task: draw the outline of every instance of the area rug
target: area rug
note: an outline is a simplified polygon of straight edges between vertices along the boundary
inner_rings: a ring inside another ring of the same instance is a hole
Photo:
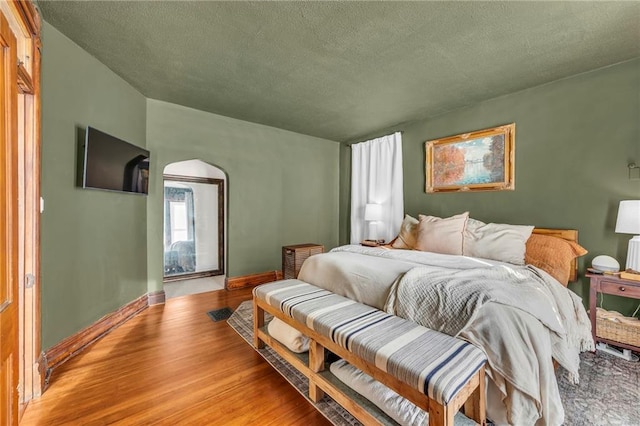
[[[631,362],[599,351],[594,353],[588,352],[581,354],[580,375],[580,384],[572,385],[560,371],[558,381],[560,393],[565,412],[565,424],[578,426],[607,425],[636,426],[640,425],[640,362]]]
[[[325,396],[321,401],[315,403],[308,398],[308,379],[270,348],[266,347],[256,351],[283,376],[302,395],[313,405],[333,424],[337,426],[353,426],[362,424],[356,419],[346,410],[329,397]],[[253,348],[253,305],[251,301],[244,301],[236,310],[226,322]],[[474,422],[458,412],[454,418],[454,424],[457,426],[469,426],[474,425]],[[271,315],[265,314],[265,324],[271,320]]]
[[[581,355],[580,380],[579,385],[573,385],[565,379],[562,369],[558,369],[558,382],[563,405],[565,410],[565,425],[585,426],[602,425],[640,426],[640,362],[631,362],[600,352],[593,353],[587,352]],[[360,423],[338,404],[326,396],[318,403],[314,403],[308,399],[308,382],[305,376],[300,373],[271,349],[267,347],[257,351],[268,362],[334,425],[360,425]],[[253,313],[251,300],[242,303],[226,322],[252,347],[253,331]],[[468,424],[469,420],[463,416],[456,416],[456,425]],[[267,322],[271,319],[267,314]]]

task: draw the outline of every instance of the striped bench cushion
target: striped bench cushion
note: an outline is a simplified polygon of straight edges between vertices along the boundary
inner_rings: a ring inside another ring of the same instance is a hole
[[[318,333],[359,357],[423,393],[445,406],[481,367],[487,361],[483,351],[464,341],[427,328],[406,320],[298,280],[284,280],[259,286],[254,289],[254,296]]]

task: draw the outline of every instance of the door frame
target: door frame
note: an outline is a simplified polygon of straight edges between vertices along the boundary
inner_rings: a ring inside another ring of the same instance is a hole
[[[0,69],[0,155],[0,232],[0,304],[0,424],[18,425],[18,395],[20,347],[18,335],[19,302],[18,289],[19,266],[18,231],[18,181],[15,177],[18,168],[17,105],[17,40],[4,14],[0,18]]]
[[[17,391],[11,396],[17,400],[11,402],[18,408],[17,413],[11,420],[12,424],[17,424],[30,400],[41,395],[44,388],[44,365],[41,361],[41,304],[40,281],[40,216],[41,212],[40,181],[41,150],[40,87],[41,53],[41,22],[38,12],[29,0],[6,1],[0,0],[0,12],[7,22],[11,31],[16,38],[17,48],[16,55],[17,71],[13,85],[18,89],[10,119],[17,124],[16,135],[11,145],[16,149],[16,169],[5,177],[14,182],[17,189],[17,196],[14,200],[16,215],[15,221],[18,234],[15,247],[17,259],[16,282],[14,286],[18,300],[16,324],[18,335],[18,364]]]

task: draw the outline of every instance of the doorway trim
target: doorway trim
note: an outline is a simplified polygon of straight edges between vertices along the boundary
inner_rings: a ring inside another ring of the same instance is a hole
[[[40,173],[41,157],[40,144],[41,132],[40,107],[41,23],[39,15],[31,0],[2,1],[0,10],[16,40],[17,49],[12,52],[16,55],[10,63],[17,68],[10,73],[12,80],[8,82],[12,87],[12,107],[6,116],[9,121],[17,125],[11,149],[15,152],[16,162],[6,179],[13,181],[17,192],[10,208],[16,215],[13,219],[18,242],[12,251],[17,258],[17,266],[12,274],[15,278],[13,289],[17,306],[17,313],[14,325],[18,336],[17,392],[11,392],[12,405],[18,409],[12,414],[8,424],[17,424],[30,400],[41,395],[45,378],[37,365],[41,357],[41,343],[40,336],[41,322],[40,275]],[[3,268],[11,265],[4,263]]]

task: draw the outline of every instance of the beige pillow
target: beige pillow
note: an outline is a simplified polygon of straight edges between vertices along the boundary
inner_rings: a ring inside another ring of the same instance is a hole
[[[535,226],[512,225],[491,223],[487,224],[474,219],[469,219],[464,234],[464,241],[463,254],[467,256],[489,259],[520,265],[524,265],[524,260],[526,248],[526,243]]]
[[[417,232],[419,221],[410,215],[406,215],[403,221],[398,235],[392,244],[392,247],[398,249],[415,249],[416,245],[417,236]]]
[[[430,216],[419,215],[419,220],[416,249],[418,250],[446,254],[461,255],[463,248],[463,234],[469,213],[465,212],[448,218],[442,218]]]

